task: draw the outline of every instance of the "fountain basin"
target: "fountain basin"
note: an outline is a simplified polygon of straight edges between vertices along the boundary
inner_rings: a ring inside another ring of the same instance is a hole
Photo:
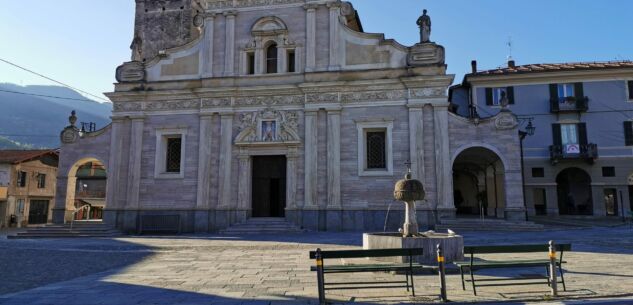
[[[363,233],[363,249],[379,249],[402,248],[424,248],[424,255],[414,257],[417,263],[428,265],[437,265],[437,245],[441,243],[444,254],[445,260],[448,263],[458,260],[463,260],[464,256],[463,251],[464,244],[462,236],[439,233],[421,234],[411,237],[405,237],[400,233],[392,232],[388,232],[384,233]],[[408,257],[386,257],[384,258],[376,258],[377,260],[398,263],[408,263]]]

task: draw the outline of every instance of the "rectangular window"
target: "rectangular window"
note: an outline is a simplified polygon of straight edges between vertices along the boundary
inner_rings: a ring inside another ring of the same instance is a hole
[[[614,177],[616,176],[615,171],[615,167],[602,167],[602,176],[605,177]]]
[[[27,173],[22,171],[18,171],[17,178],[17,186],[20,187],[26,187],[26,185]]]
[[[248,54],[247,52],[247,74],[250,75],[256,74],[255,73],[255,55],[253,52],[249,52]]]
[[[607,188],[605,189],[604,190],[604,195],[605,207],[607,216],[618,216],[618,211],[617,190],[614,188]]]
[[[23,215],[24,213],[24,199],[18,199],[15,208],[16,208],[15,213],[17,215]]]
[[[630,80],[626,83],[628,83],[628,96],[629,100],[633,100],[633,80]]]
[[[287,70],[289,73],[293,73],[296,72],[295,69],[295,51],[293,50],[289,50],[291,51],[288,51],[287,59],[288,65]]]
[[[486,88],[486,104],[489,106],[501,106],[504,95],[508,104],[514,104],[514,87],[498,87],[496,88]]]
[[[567,98],[571,98],[575,97],[575,91],[574,89],[575,85],[573,84],[558,84],[558,95],[559,103],[565,103],[567,99]]]
[[[544,168],[542,168],[538,167],[540,168],[532,168],[532,177],[539,178],[543,178],[545,176],[544,172]]]
[[[561,124],[561,133],[562,145],[566,145],[579,144],[578,133],[577,128],[577,124]]]
[[[368,131],[366,134],[366,158],[367,162],[366,167],[371,170],[374,169],[386,169],[386,131]]]
[[[625,145],[628,146],[633,146],[633,121],[625,121],[624,124],[624,131]]]
[[[46,187],[46,175],[44,174],[38,174],[37,177],[37,187],[41,189],[42,189]]]
[[[179,173],[181,170],[181,147],[182,141],[180,137],[171,137],[167,138],[166,145],[167,143],[166,152],[166,164],[165,171],[168,173]]]

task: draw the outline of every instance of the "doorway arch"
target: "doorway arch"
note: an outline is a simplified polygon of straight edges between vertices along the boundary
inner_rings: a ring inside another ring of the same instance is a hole
[[[500,217],[504,216],[505,202],[505,167],[502,159],[496,152],[488,148],[480,146],[476,146],[467,148],[458,153],[453,162],[453,186],[454,204],[457,215],[462,217],[470,215]]]
[[[66,194],[66,211],[78,212],[70,217],[76,220],[99,220],[103,219],[103,212],[106,202],[106,185],[107,187],[106,169],[103,162],[95,158],[84,158],[74,163],[70,169],[68,175]]]
[[[585,171],[579,168],[573,167],[562,170],[556,177],[559,215],[593,215],[593,205],[591,185],[591,176]]]

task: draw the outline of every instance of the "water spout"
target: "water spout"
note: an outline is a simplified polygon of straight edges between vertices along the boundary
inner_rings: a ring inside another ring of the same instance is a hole
[[[387,225],[388,223],[388,219],[390,212],[391,207],[394,202],[392,200],[388,205],[388,209],[386,215],[384,225],[383,232],[386,232]]]

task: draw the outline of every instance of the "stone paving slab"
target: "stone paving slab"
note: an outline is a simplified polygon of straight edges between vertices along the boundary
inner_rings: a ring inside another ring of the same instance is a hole
[[[219,304],[318,304],[315,274],[308,269],[313,262],[308,259],[308,251],[316,249],[358,249],[362,241],[362,233],[309,233],[301,235],[241,237],[213,236],[131,237],[110,239],[46,240],[30,241],[0,240],[0,265],[5,273],[1,277],[0,304]],[[573,243],[574,251],[565,253],[567,292],[560,292],[566,303],[576,299],[619,297],[633,294],[633,231],[627,228],[597,228],[533,233],[475,232],[463,234],[467,245],[482,244],[544,243],[550,240]],[[417,297],[409,297],[405,289],[375,289],[336,291],[328,291],[328,300],[337,303],[372,304],[431,304],[439,302],[439,285],[436,274],[415,275]],[[447,277],[449,299],[455,302],[513,302],[520,304],[530,301],[549,302],[547,285],[523,285],[500,287],[481,287],[475,297],[469,289],[463,292],[459,275],[452,274]],[[388,280],[402,279],[402,275],[383,273],[331,274],[333,280],[359,279]],[[482,276],[490,278],[544,274],[543,268],[532,268],[528,270],[498,270],[481,272]],[[534,258],[533,254],[509,254],[517,258]],[[507,258],[508,255],[487,255],[488,259]],[[14,263],[21,260],[29,262],[14,268]]]

